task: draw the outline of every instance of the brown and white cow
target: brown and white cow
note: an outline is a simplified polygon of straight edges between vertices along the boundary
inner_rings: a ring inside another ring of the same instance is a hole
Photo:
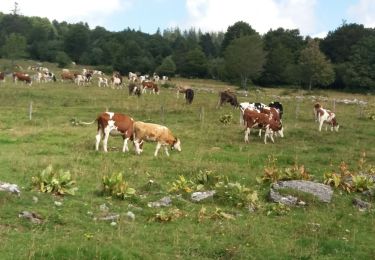
[[[4,72],[0,72],[0,82],[5,82],[5,73]]]
[[[129,150],[127,143],[129,139],[131,140],[133,136],[133,127],[134,119],[126,115],[119,113],[108,112],[104,112],[99,115],[96,120],[98,124],[98,128],[96,138],[96,143],[95,147],[98,152],[100,141],[103,137],[103,148],[106,153],[108,151],[107,146],[109,135],[115,136],[116,135],[122,135],[124,142],[122,152],[130,151]]]
[[[160,92],[157,84],[151,81],[143,81],[142,84],[143,89],[142,93],[144,93],[148,90],[150,91],[150,95],[152,93],[156,94],[155,93],[159,95]]]
[[[314,106],[314,115],[315,119],[319,124],[319,130],[320,132],[324,123],[331,125],[331,131],[335,130],[338,133],[339,125],[337,122],[335,113],[334,113],[327,109],[325,109],[318,103],[317,102]],[[326,132],[327,130],[327,125],[326,127]]]
[[[244,122],[246,126],[245,131],[245,136],[244,138],[245,142],[249,142],[249,135],[252,127],[253,128],[260,128],[264,130],[265,130],[265,134],[264,141],[265,145],[267,142],[267,138],[270,138],[274,143],[274,141],[273,137],[274,133],[279,133],[282,138],[283,136],[283,128],[281,123],[280,120],[273,118],[270,115],[253,110],[247,109],[245,109],[243,116]]]
[[[176,149],[177,151],[181,151],[181,143],[179,139],[175,137],[169,129],[165,126],[160,125],[151,123],[147,123],[139,121],[135,121],[133,125],[133,136],[136,153],[139,154],[143,151],[142,147],[143,141],[152,141],[157,142],[156,149],[153,156],[157,156],[159,150],[163,145],[166,155],[169,156],[168,149],[168,145],[172,149]]]
[[[30,86],[32,85],[31,77],[27,74],[20,72],[14,72],[13,75],[13,82],[16,83],[18,82],[16,81],[23,81]]]
[[[71,80],[73,83],[75,80],[75,73],[69,72],[70,71],[66,71],[63,70],[62,74],[61,72],[61,81],[64,82],[64,80]]]

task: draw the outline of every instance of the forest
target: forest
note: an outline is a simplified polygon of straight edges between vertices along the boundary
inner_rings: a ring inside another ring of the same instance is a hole
[[[98,26],[91,30],[87,23],[73,23],[51,21],[46,18],[0,13],[0,57],[13,61],[20,58],[44,62],[55,62],[62,68],[71,66],[72,62],[89,66],[110,73],[118,71],[126,76],[128,72],[157,73],[171,77],[201,78],[214,79],[232,83],[246,89],[254,85],[269,87],[297,86],[307,89],[318,88],[333,89],[358,92],[373,92],[375,88],[375,28],[367,28],[360,24],[348,24],[344,20],[341,26],[329,32],[324,39],[302,36],[298,29],[290,29],[278,28],[261,35],[246,22],[239,21],[228,27],[225,32],[203,32],[199,29],[193,28],[183,31],[178,28],[158,29],[153,35],[129,28],[115,33]],[[0,71],[9,71],[14,70],[8,64],[0,64]]]

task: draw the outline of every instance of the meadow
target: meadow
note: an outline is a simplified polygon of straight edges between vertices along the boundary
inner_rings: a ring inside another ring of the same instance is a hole
[[[271,214],[274,203],[268,201],[269,184],[259,184],[255,178],[262,176],[270,156],[275,159],[276,166],[280,168],[303,165],[316,181],[323,182],[324,173],[335,171],[344,160],[351,169],[357,169],[361,153],[366,152],[366,165],[375,165],[375,122],[367,119],[359,105],[332,101],[342,99],[359,99],[374,105],[374,96],[320,90],[310,93],[296,89],[251,89],[247,96],[238,94],[239,101],[259,101],[265,103],[278,100],[284,104],[284,138],[276,138],[275,143],[264,144],[254,131],[251,135],[249,144],[244,142],[243,126],[239,124],[239,111],[227,105],[217,109],[218,91],[231,86],[219,82],[204,80],[173,79],[171,83],[188,85],[195,89],[195,97],[192,105],[186,105],[182,96],[177,100],[175,90],[162,87],[160,95],[129,96],[127,90],[100,88],[96,86],[78,87],[70,83],[58,83],[35,84],[31,87],[19,83],[15,85],[8,80],[0,85],[0,181],[18,184],[22,189],[20,197],[0,191],[0,259],[292,259],[369,259],[375,255],[375,215],[373,210],[362,212],[352,206],[352,199],[362,195],[335,190],[331,203],[312,202],[305,206],[292,208],[284,214]],[[74,126],[72,120],[93,121],[100,112],[107,110],[131,115],[133,119],[167,125],[182,142],[182,152],[171,151],[168,158],[161,149],[157,158],[153,157],[156,143],[146,143],[142,154],[137,156],[131,144],[129,153],[121,153],[122,138],[110,136],[108,153],[94,151],[96,126]],[[238,182],[258,192],[260,206],[255,212],[213,199],[197,203],[169,192],[171,185],[182,176],[189,179],[204,171],[225,176],[234,182]],[[75,195],[61,196],[38,192],[31,184],[31,178],[51,164],[56,169],[69,170],[78,188]],[[102,177],[113,173],[124,173],[126,180],[136,191],[136,197],[122,200],[101,194]],[[318,132],[318,125],[314,122],[312,108],[315,101],[319,101],[327,108],[335,107],[340,129],[338,133],[327,131]],[[111,212],[121,215],[115,225],[96,219],[104,203]],[[150,208],[146,204],[168,195],[172,196],[172,206],[168,208]],[[34,224],[17,216],[25,210],[38,213],[43,219],[42,224]],[[209,212],[225,212],[234,218],[201,218],[202,208]],[[165,213],[171,209],[178,209],[179,217],[165,220],[155,217]],[[233,115],[230,124],[223,124],[218,120],[224,115]],[[125,216],[129,210],[135,214],[134,221]]]

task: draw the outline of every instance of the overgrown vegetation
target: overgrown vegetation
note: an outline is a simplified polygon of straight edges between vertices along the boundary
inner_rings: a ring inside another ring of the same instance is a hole
[[[108,195],[122,199],[125,199],[134,196],[134,195],[136,191],[134,188],[130,187],[129,183],[125,180],[125,178],[124,174],[120,172],[121,173],[114,173],[110,175],[104,175],[102,178],[102,192],[104,195]]]
[[[52,193],[58,195],[66,195],[64,194],[74,195],[77,190],[76,183],[71,177],[70,171],[66,171],[61,169],[57,171],[53,169],[53,165],[49,165],[37,175],[32,177],[32,184],[38,191],[48,193]]]

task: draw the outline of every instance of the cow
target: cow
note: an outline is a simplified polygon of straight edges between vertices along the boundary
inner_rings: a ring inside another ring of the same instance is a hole
[[[73,82],[75,81],[76,75],[74,73],[65,71],[63,69],[63,72],[61,74],[61,81],[64,82],[64,80],[71,80]]]
[[[129,96],[133,94],[138,96],[139,98],[142,92],[141,87],[141,85],[138,85],[132,82],[128,85],[129,95]]]
[[[108,79],[103,77],[98,77],[98,87],[103,87],[101,86],[105,87],[108,87]]]
[[[129,72],[128,76],[129,80],[129,81],[134,82],[138,79],[136,78],[138,78],[136,73]]]
[[[237,107],[239,106],[239,104],[236,97],[235,93],[228,89],[220,92],[219,91],[219,96],[220,98],[218,104],[218,108],[220,105],[220,107],[225,103],[227,102],[231,104],[232,106]]]
[[[157,84],[153,82],[149,81],[143,81],[142,83],[143,91],[141,92],[145,93],[148,89],[150,91],[150,95],[152,93],[156,94],[155,93],[159,95],[160,92]]]
[[[154,156],[156,157],[160,148],[163,146],[165,151],[166,155],[169,156],[168,150],[168,146],[180,152],[181,150],[181,143],[179,139],[175,137],[169,129],[165,126],[160,125],[151,123],[145,123],[140,121],[136,121],[133,125],[133,140],[135,147],[136,153],[139,155],[143,150],[141,146],[143,143],[143,141],[152,141],[157,142],[156,151],[155,149]]]
[[[13,82],[16,83],[17,83],[18,79],[20,81],[23,81],[30,86],[32,85],[31,77],[27,74],[19,72],[14,72],[13,75]]]
[[[337,122],[335,113],[334,113],[327,109],[325,109],[318,103],[317,102],[314,106],[314,110],[315,122],[316,120],[319,124],[319,131],[321,131],[323,124],[326,123],[331,125],[331,131],[335,130],[337,133],[339,129],[339,125]],[[326,127],[326,132],[327,130],[327,125]]]
[[[185,94],[186,105],[187,104],[191,104],[194,98],[194,93],[193,89],[189,88],[190,89],[186,89]]]
[[[4,72],[0,72],[0,82],[5,82],[5,76]]]
[[[280,121],[270,117],[269,115],[262,113],[259,112],[254,110],[246,109],[244,112],[243,119],[245,123],[246,126],[245,131],[245,136],[244,138],[245,142],[249,142],[249,137],[248,137],[252,128],[259,127],[265,130],[265,132],[264,143],[267,144],[267,137],[268,139],[269,137],[274,144],[273,134],[276,132],[280,133],[281,137],[283,137],[283,129],[282,125]]]
[[[275,108],[279,111],[280,120],[282,119],[283,113],[283,106],[280,102],[276,101],[274,101],[268,104],[270,105],[267,106]]]
[[[78,122],[81,124],[89,125],[97,122],[98,125],[96,139],[95,150],[98,151],[99,149],[99,145],[102,138],[103,140],[103,148],[104,152],[108,152],[107,146],[109,135],[113,136],[120,135],[122,136],[124,141],[122,151],[123,152],[129,151],[128,144],[128,140],[133,140],[133,128],[134,120],[129,116],[124,114],[111,112],[103,112],[93,121],[88,123],[84,122]]]
[[[112,88],[117,87],[117,88],[121,88],[122,80],[122,79],[116,76],[113,76],[111,79],[112,84]]]
[[[181,87],[182,86],[178,86],[177,89],[177,100],[179,97],[180,92],[182,94],[184,94],[184,98],[186,98],[186,90],[190,87],[185,86]]]

